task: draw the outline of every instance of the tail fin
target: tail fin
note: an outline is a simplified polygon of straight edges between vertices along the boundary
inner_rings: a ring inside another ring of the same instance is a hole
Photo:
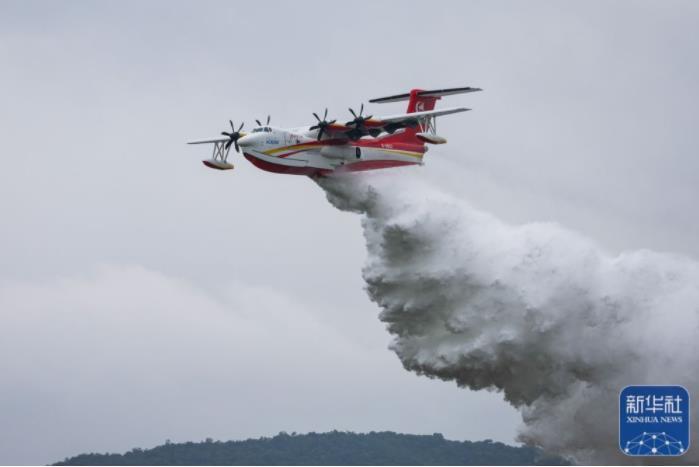
[[[401,94],[379,98],[369,100],[370,103],[388,103],[408,100],[407,113],[411,113],[425,111],[433,110],[437,100],[441,99],[442,96],[480,91],[480,88],[466,87],[454,88],[432,90],[412,89],[409,93]],[[422,144],[423,142],[415,136],[418,130],[415,128],[405,128],[404,131],[395,135],[386,137],[387,140],[397,141]]]

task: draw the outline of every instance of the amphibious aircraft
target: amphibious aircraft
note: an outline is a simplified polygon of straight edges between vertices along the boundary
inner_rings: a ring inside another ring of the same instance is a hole
[[[328,120],[328,111],[326,107],[322,118],[314,112],[316,122],[311,125],[294,128],[280,128],[271,126],[269,115],[264,125],[256,119],[257,126],[249,132],[243,131],[244,123],[237,127],[229,120],[231,130],[222,132],[220,137],[188,142],[188,144],[213,144],[212,158],[202,161],[208,167],[220,170],[232,169],[233,165],[228,160],[231,146],[257,167],[270,172],[314,176],[322,176],[340,172],[369,170],[410,165],[421,165],[428,148],[426,144],[445,144],[447,139],[437,134],[436,121],[438,117],[471,110],[463,107],[446,108],[435,111],[435,103],[443,96],[481,91],[478,87],[461,87],[457,88],[430,90],[414,89],[407,93],[372,99],[370,103],[386,103],[408,101],[407,111],[403,114],[379,117],[364,114],[364,105],[360,104],[359,113],[350,108],[351,120],[341,122],[336,119]]]

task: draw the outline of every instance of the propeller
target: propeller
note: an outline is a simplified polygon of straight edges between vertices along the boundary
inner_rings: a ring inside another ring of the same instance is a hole
[[[229,137],[229,141],[225,142],[225,149],[228,150],[232,144],[234,144],[236,152],[239,152],[239,147],[237,141],[242,136],[240,133],[244,125],[244,122],[240,124],[240,125],[236,131],[235,127],[233,123],[230,119],[229,121],[232,131],[231,133],[227,132],[222,132],[221,134]]]
[[[364,107],[362,102],[360,109],[359,114],[356,114],[352,108],[349,108],[350,113],[353,115],[354,119],[346,123],[346,126],[355,126],[355,128],[365,128],[365,121],[366,121],[372,118],[372,116],[362,116]]]
[[[269,125],[271,116],[269,114],[266,121],[266,126],[268,126]],[[260,120],[257,119],[255,120],[258,126],[262,126],[262,122],[261,124]]]
[[[334,124],[336,120],[327,121],[328,108],[325,109],[323,120],[314,112],[312,113],[318,122],[316,125],[311,126],[309,130],[313,130],[318,129],[318,133],[317,140],[320,141],[324,132],[328,126]]]
[[[358,115],[352,108],[349,108],[350,113],[354,116],[354,119],[346,123],[346,126],[354,126],[354,129],[347,134],[351,139],[356,140],[360,138],[367,132],[365,124],[366,121],[372,118],[372,115],[367,116],[363,116],[363,109],[364,107],[362,102]],[[369,131],[368,133],[373,134]]]

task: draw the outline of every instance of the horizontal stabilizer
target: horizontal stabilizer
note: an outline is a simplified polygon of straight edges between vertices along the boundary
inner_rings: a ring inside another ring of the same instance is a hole
[[[467,87],[462,87],[458,88],[453,88],[434,90],[421,90],[416,93],[416,97],[439,97],[449,95],[467,93],[481,91],[481,88]],[[411,95],[410,93],[396,95],[368,100],[372,103],[386,103],[404,101],[409,100]]]
[[[398,115],[377,117],[382,123],[389,123],[409,120],[424,119],[428,117],[438,117],[471,110],[472,109],[460,107],[458,108],[446,108],[438,110],[423,111]]]

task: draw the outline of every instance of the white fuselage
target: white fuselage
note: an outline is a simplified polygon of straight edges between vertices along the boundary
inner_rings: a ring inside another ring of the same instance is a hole
[[[419,146],[407,148],[387,142],[382,142],[382,138],[362,138],[355,141],[342,141],[330,139],[317,140],[317,132],[306,127],[283,129],[267,126],[256,128],[239,139],[238,143],[246,158],[262,169],[274,172],[310,175],[316,173],[324,174],[338,170],[354,171],[397,166],[421,164],[425,148]]]

